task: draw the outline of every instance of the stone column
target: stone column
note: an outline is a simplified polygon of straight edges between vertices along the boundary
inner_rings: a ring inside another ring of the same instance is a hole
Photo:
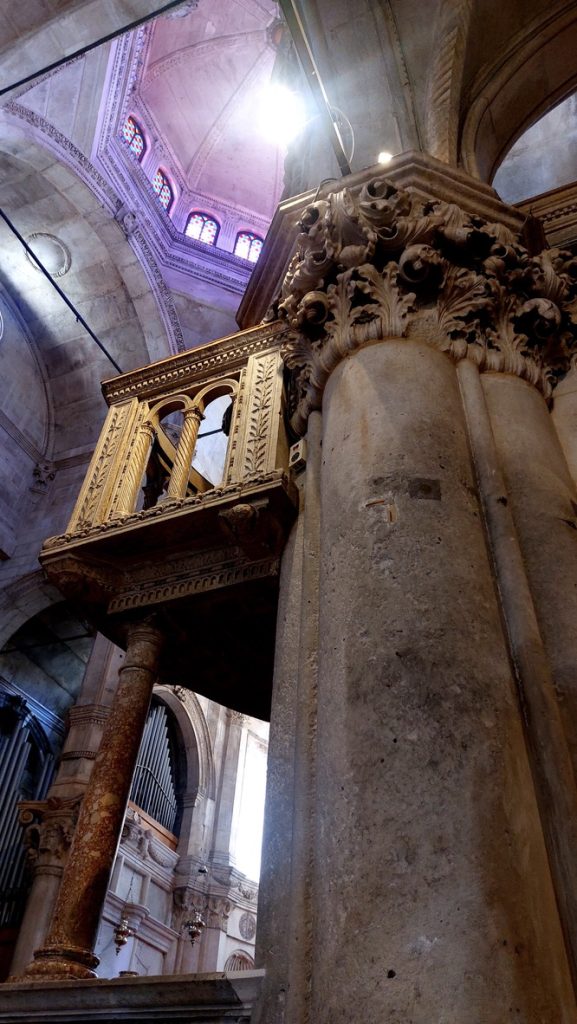
[[[542,394],[533,386],[513,375],[484,374],[483,384],[500,461],[525,563],[541,631],[552,669],[576,775],[577,771],[577,645],[575,641],[575,624],[577,620],[577,494],[550,414]]]
[[[550,950],[566,962],[526,750],[480,520],[455,369],[447,357],[417,342],[393,340],[363,349],[332,372],[324,396],[317,759],[312,1021],[345,1024],[351,1012],[343,997],[364,999],[365,1020],[407,1019],[420,1003],[432,1020],[450,1012],[462,1023],[504,1018],[512,999],[527,1022],[561,1014],[564,977],[551,975]],[[518,870],[526,857],[527,874]],[[542,905],[532,905],[538,891]]]
[[[147,422],[140,426],[133,446],[128,452],[130,460],[128,463],[116,514],[118,516],[128,515],[134,512],[142,478],[146,468],[150,450],[155,438],[155,432],[152,424]]]
[[[87,665],[78,701],[69,711],[69,729],[64,744],[57,773],[44,801],[21,805],[20,820],[25,827],[24,840],[28,846],[33,878],[10,969],[11,975],[18,976],[31,960],[34,952],[45,940],[58,892],[64,866],[77,819],[80,801],[89,779],[100,743],[103,729],[118,681],[118,669],[123,653],[102,635],[98,633]]]
[[[168,486],[167,493],[168,499],[185,497],[200,424],[204,415],[198,407],[186,411],[178,444],[176,448],[173,467]]]
[[[548,394],[550,357],[568,364],[570,319],[563,302],[575,299],[575,278],[562,254],[528,256],[503,206],[504,225],[482,217],[483,202],[470,181],[461,193],[463,208],[433,198],[429,201],[378,178],[315,202],[302,217],[299,250],[284,284],[280,311],[290,323],[284,358],[294,375],[293,429],[303,434],[311,412],[322,407],[322,437],[318,675],[314,740],[302,748],[311,770],[294,784],[316,780],[310,806],[299,800],[312,834],[312,877],[301,920],[302,942],[312,950],[300,995],[283,997],[277,969],[255,1019],[290,1024],[348,1024],[355,1005],[369,1024],[385,1021],[479,1020],[573,1021],[577,1012],[572,977],[577,978],[575,871],[570,855],[577,823],[576,791],[550,670],[532,611],[522,564],[515,561],[511,523],[484,522],[494,498],[490,466],[472,464],[488,452],[485,426],[473,423],[467,381],[454,365],[464,360],[499,374],[512,374]],[[429,183],[454,199],[460,187],[455,174],[449,188],[440,171]],[[290,941],[285,979],[295,975]],[[290,839],[295,859],[303,823]]]
[[[119,839],[133,773],[155,679],[162,639],[160,632],[147,622],[129,626],[126,656],[119,673],[119,682],[111,711],[104,728],[101,744],[83,801],[46,943],[35,955],[25,974],[25,978],[94,978],[98,961],[93,952],[101,913]]]
[[[65,799],[52,797],[41,803],[24,805],[20,811],[20,821],[24,828],[24,838],[30,867],[34,877],[25,912],[20,928],[11,967],[11,975],[18,976],[26,967],[34,950],[46,936],[59,888],[65,863],[77,820],[80,797]]]

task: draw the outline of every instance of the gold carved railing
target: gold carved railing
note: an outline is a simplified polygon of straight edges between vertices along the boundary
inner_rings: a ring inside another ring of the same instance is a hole
[[[280,349],[285,330],[279,322],[249,330],[106,381],[102,388],[110,409],[66,532],[45,542],[40,558],[49,578],[101,630],[121,645],[126,622],[142,611],[161,615],[167,637],[163,676],[249,713],[266,714],[281,549],[296,511],[296,492],[289,473],[283,373]],[[228,440],[221,480],[214,486],[192,463],[207,408],[214,399],[224,395],[232,399],[226,425]],[[181,421],[179,437],[163,424],[177,412]],[[249,674],[252,694],[240,694],[239,685]],[[249,636],[258,627],[261,635],[256,649]],[[192,648],[194,644],[195,679],[189,679]]]

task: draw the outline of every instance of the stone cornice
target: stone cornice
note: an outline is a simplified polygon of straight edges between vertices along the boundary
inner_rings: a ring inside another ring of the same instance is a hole
[[[531,215],[538,218],[542,221],[546,236],[549,243],[554,246],[575,245],[577,241],[577,183],[573,182],[517,204],[519,211],[527,216]]]
[[[278,312],[288,323],[292,334],[283,344],[283,358],[296,377],[297,401],[291,424],[297,433],[305,432],[309,411],[319,408],[326,379],[339,362],[357,348],[391,337],[406,337],[430,344],[458,360],[471,357],[482,369],[514,373],[538,386],[548,396],[555,381],[568,371],[575,349],[575,324],[577,309],[577,262],[570,253],[550,249],[532,256],[520,242],[518,210],[491,222],[470,207],[465,188],[457,203],[425,196],[419,186],[418,167],[410,173],[410,191],[384,175],[361,181],[308,205],[301,218],[296,252],[284,281]],[[483,212],[507,210],[494,199],[480,204]]]
[[[249,356],[270,347],[279,347],[280,337],[287,328],[282,323],[271,323],[226,337],[197,349],[187,351],[103,382],[102,387],[104,396],[109,405],[134,397],[154,397],[182,382],[183,386],[205,379],[213,370],[221,373],[245,364]]]

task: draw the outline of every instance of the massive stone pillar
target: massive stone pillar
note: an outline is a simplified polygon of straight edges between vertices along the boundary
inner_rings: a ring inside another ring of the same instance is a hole
[[[577,796],[567,734],[555,687],[555,671],[571,662],[577,643],[565,628],[559,663],[552,657],[549,625],[540,614],[552,581],[543,582],[527,545],[530,517],[544,512],[541,492],[522,521],[516,514],[523,495],[506,453],[535,488],[546,462],[557,473],[546,404],[552,373],[570,365],[570,304],[575,298],[575,276],[568,254],[528,255],[503,207],[505,225],[483,217],[491,203],[469,183],[451,184],[463,207],[372,180],[313,204],[302,217],[299,250],[286,279],[281,309],[292,330],[284,355],[295,376],[294,429],[304,434],[311,413],[323,409],[318,577],[302,598],[299,622],[292,547],[285,553],[278,650],[288,647],[283,631],[317,621],[318,666],[298,660],[297,681],[288,680],[279,659],[277,708],[290,708],[291,753],[305,758],[292,775],[291,826],[282,833],[291,853],[282,885],[286,904],[302,908],[300,931],[308,962],[300,961],[292,916],[275,920],[282,957],[274,956],[256,1021],[268,1024],[347,1024],[358,1005],[366,1022],[454,1019],[469,1024],[483,1020],[574,1021],[577,972]],[[273,947],[273,903],[263,891],[263,963]],[[547,556],[569,557],[565,534],[552,533]],[[271,731],[271,794],[287,749],[276,750]],[[539,473],[528,466],[530,439],[540,449]],[[492,402],[492,388],[510,389],[510,402]],[[571,575],[554,577],[571,602]],[[428,184],[442,196],[452,191],[432,176]],[[522,452],[511,436],[516,429],[528,435]],[[260,889],[270,885],[276,861],[272,857]],[[307,697],[304,712],[290,689]],[[306,539],[306,501],[300,530]],[[273,806],[271,820],[283,831]]]
[[[100,917],[115,857],[137,755],[152,693],[162,640],[160,632],[147,622],[129,626],[126,655],[119,672],[119,681],[111,710],[104,727],[101,744],[83,800],[69,855],[66,863],[50,929],[44,946],[35,952],[35,958],[25,973],[25,978],[93,978],[99,961],[93,953]]]

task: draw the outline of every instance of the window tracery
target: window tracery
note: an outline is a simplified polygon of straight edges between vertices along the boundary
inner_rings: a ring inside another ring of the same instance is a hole
[[[174,196],[172,188],[168,178],[161,168],[158,168],[152,180],[152,187],[158,198],[160,203],[168,213],[173,203]]]
[[[254,233],[245,231],[237,234],[234,250],[234,255],[255,263],[259,258],[263,243],[263,239]]]
[[[146,149],[146,145],[143,131],[135,118],[130,115],[125,119],[122,129],[121,137],[129,149],[139,162],[141,162]]]
[[[201,211],[194,211],[189,215],[185,231],[185,234],[190,237],[214,246],[220,230],[220,226],[216,220],[208,214]]]

